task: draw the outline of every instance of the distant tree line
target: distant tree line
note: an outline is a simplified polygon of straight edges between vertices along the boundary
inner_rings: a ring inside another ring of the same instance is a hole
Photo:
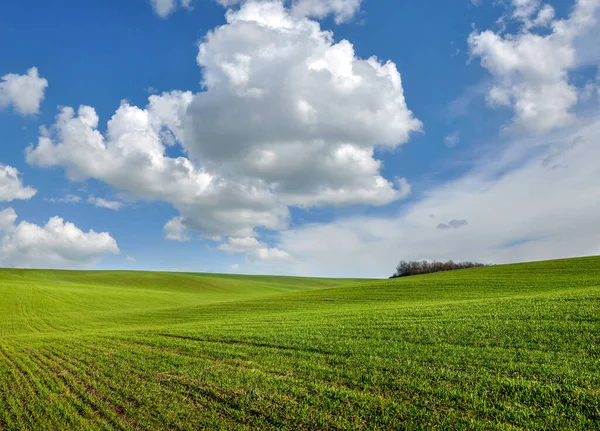
[[[395,278],[440,272],[472,268],[488,266],[481,263],[466,261],[468,262],[455,262],[451,260],[446,262],[434,261],[406,261],[402,260],[396,267],[396,273],[391,278]]]

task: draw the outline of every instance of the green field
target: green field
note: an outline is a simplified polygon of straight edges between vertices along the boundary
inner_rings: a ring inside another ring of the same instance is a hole
[[[125,272],[73,272],[18,270],[0,270],[0,430],[271,429],[564,429],[569,430],[600,429],[600,257],[456,271],[394,280],[343,280]]]

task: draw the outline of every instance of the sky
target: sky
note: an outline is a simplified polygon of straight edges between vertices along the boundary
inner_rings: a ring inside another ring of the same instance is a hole
[[[600,254],[600,0],[474,0],[401,2],[382,0],[129,0],[75,1],[7,0],[0,15],[0,267],[151,270],[345,277],[390,277],[399,260],[470,260],[495,264]]]

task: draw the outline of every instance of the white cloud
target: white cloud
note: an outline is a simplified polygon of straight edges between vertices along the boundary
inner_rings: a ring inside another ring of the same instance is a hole
[[[176,10],[180,4],[182,8],[191,9],[191,0],[149,0],[156,14],[162,18],[166,18]]]
[[[251,260],[264,262],[275,261],[291,261],[292,257],[286,252],[277,248],[271,248],[266,244],[252,237],[240,238],[230,237],[227,242],[222,244],[217,248],[221,251],[231,254],[243,254]]]
[[[511,5],[513,8],[512,18],[523,23],[525,29],[529,29],[537,27],[546,27],[551,24],[555,17],[555,10],[550,4],[542,4],[541,0],[512,0]]]
[[[458,179],[432,189],[422,198],[391,217],[360,216],[341,219],[326,223],[315,223],[282,232],[275,246],[295,256],[292,263],[281,268],[281,272],[318,276],[367,276],[382,277],[390,275],[400,259],[472,260],[493,263],[503,263],[600,254],[600,173],[596,164],[600,154],[600,115],[596,113],[569,128],[540,137],[511,142],[506,149],[487,155],[477,162],[474,169]],[[454,220],[462,227],[453,229],[436,229],[437,220]],[[463,216],[469,223],[461,223]]]
[[[444,142],[447,147],[452,148],[456,146],[460,141],[460,133],[456,131],[449,135],[444,138]]]
[[[89,195],[87,199],[87,203],[95,206],[101,208],[109,209],[117,211],[121,209],[124,205],[124,203],[119,201],[110,201],[103,198],[100,198],[93,195]],[[59,198],[51,198],[46,200],[53,203],[64,203],[68,204],[81,202],[82,198],[80,196],[72,194],[68,194]]]
[[[534,27],[546,27],[550,25],[555,17],[555,11],[553,7],[547,4],[539,10],[537,16],[531,25]]]
[[[189,238],[181,232],[198,231],[205,237],[256,237],[256,227],[277,230],[287,227],[290,206],[306,207],[356,205],[384,205],[410,194],[410,186],[404,178],[389,180],[380,176],[381,162],[374,158],[375,146],[395,149],[423,127],[406,105],[400,76],[394,63],[356,57],[353,47],[348,41],[334,42],[332,33],[322,30],[317,22],[293,15],[278,2],[261,1],[245,3],[239,10],[227,12],[227,23],[208,34],[199,47],[198,62],[202,69],[205,92],[174,92],[150,97],[146,109],[123,104],[108,123],[107,131],[103,135],[98,129],[99,118],[92,107],[81,107],[77,114],[69,107],[61,111],[54,126],[40,138],[37,146],[28,150],[27,161],[36,166],[62,166],[71,180],[77,181],[92,178],[103,181],[137,199],[167,201],[180,211],[180,215],[166,225],[167,237],[179,240]],[[181,145],[186,157],[171,158],[166,155],[166,146]]]
[[[173,241],[185,242],[191,240],[187,232],[187,229],[184,225],[182,217],[175,217],[166,223],[164,227],[165,235],[166,239]]]
[[[600,88],[596,83],[589,81],[591,82],[587,82],[585,86],[581,89],[580,93],[579,98],[581,101],[586,102],[591,100],[598,94],[600,94]]]
[[[289,7],[294,15],[301,17],[309,17],[318,19],[322,19],[330,15],[334,16],[335,22],[339,24],[350,20],[359,12],[363,0],[275,0],[274,3],[279,3]],[[252,3],[252,0],[217,0],[218,3],[227,7],[245,3]]]
[[[125,205],[119,201],[110,201],[90,195],[87,202],[97,207],[109,209],[117,211],[121,209]]]
[[[0,109],[12,106],[15,111],[23,115],[35,114],[39,113],[40,105],[44,97],[45,90],[48,85],[48,81],[40,77],[37,68],[33,67],[28,70],[26,75],[20,75],[12,73],[3,76],[0,80]]]
[[[24,221],[16,225],[17,215],[11,207],[0,212],[0,264],[4,266],[29,267],[79,267],[92,265],[98,262],[104,256],[119,253],[119,249],[115,240],[107,233],[97,233],[92,230],[86,233],[73,224],[65,221],[58,217],[51,218],[45,226],[40,226]]]
[[[27,200],[33,197],[37,193],[36,189],[28,186],[24,186],[19,172],[16,168],[6,165],[0,164],[0,202],[9,202],[18,199],[23,200]]]
[[[513,18],[523,21],[528,21],[534,13],[535,13],[539,10],[541,1],[539,0],[512,0],[512,5],[514,8],[513,14]]]
[[[292,259],[291,255],[285,251],[281,250],[277,248],[272,248],[265,247],[255,250],[249,257],[254,258],[260,261],[268,262],[271,261],[291,261]]]
[[[360,9],[362,0],[294,0],[292,6],[292,11],[298,15],[312,17],[320,19],[324,18],[329,15],[334,15],[336,23],[340,23],[345,22],[353,18]]]
[[[137,263],[137,261],[134,257],[130,256],[127,256],[126,259],[125,259],[127,263]]]
[[[519,128],[535,133],[541,133],[567,125],[574,119],[572,111],[578,100],[576,87],[570,83],[570,73],[580,65],[575,45],[585,38],[596,25],[596,14],[600,5],[600,0],[578,0],[573,11],[567,20],[554,20],[554,11],[549,5],[542,5],[538,0],[513,0],[514,11],[513,17],[523,22],[521,33],[504,35],[487,30],[482,32],[476,31],[471,34],[468,40],[472,56],[481,58],[481,65],[491,73],[494,82],[487,95],[487,101],[492,106],[503,106],[512,108],[515,112],[515,125]],[[545,35],[536,32],[535,28],[540,26],[550,26],[551,32]]]
[[[274,196],[264,187],[255,181],[234,182],[224,178],[217,177],[183,157],[173,158],[165,156],[165,146],[161,141],[161,129],[168,125],[171,130],[178,130],[178,120],[172,116],[174,110],[184,107],[186,98],[191,97],[190,93],[175,93],[166,95],[150,97],[148,110],[123,104],[109,122],[106,137],[97,130],[98,118],[92,107],[80,107],[77,117],[71,108],[64,108],[58,116],[49,136],[41,136],[37,147],[28,149],[27,162],[39,166],[63,166],[69,178],[76,181],[92,178],[104,181],[138,199],[168,201],[184,214],[180,221],[188,227],[200,231],[207,236],[229,234],[252,234],[255,226],[270,228],[284,227],[288,214],[287,208],[278,204]]]
[[[4,210],[0,211],[0,234],[4,234],[10,231],[13,227],[17,219],[17,215],[13,208],[9,208]]]
[[[48,201],[54,203],[68,203],[66,204],[74,203],[78,203],[82,201],[82,199],[80,196],[71,194],[66,195],[59,198],[53,198],[45,199]]]
[[[595,80],[589,80],[581,90],[580,93],[580,100],[583,102],[587,102],[594,99],[596,96],[600,96],[600,68],[599,66]]]
[[[263,244],[255,238],[251,237],[244,238],[229,238],[227,242],[222,244],[217,248],[220,250],[229,253],[244,253],[250,250],[253,250],[260,247]]]
[[[317,22],[292,16],[278,2],[255,2],[227,15],[228,24],[209,33],[201,46],[198,61],[204,72],[203,81],[208,91],[196,95],[187,112],[183,141],[190,154],[200,160],[211,160],[229,170],[265,181],[285,204],[305,206],[326,205],[328,201],[337,205],[368,204],[384,205],[405,196],[404,191],[380,175],[381,162],[372,157],[376,144],[393,149],[406,142],[412,132],[421,130],[422,125],[407,107],[403,91],[401,78],[394,63],[383,63],[373,57],[367,60],[357,58],[352,45],[346,40],[335,43],[330,32],[322,31]]]

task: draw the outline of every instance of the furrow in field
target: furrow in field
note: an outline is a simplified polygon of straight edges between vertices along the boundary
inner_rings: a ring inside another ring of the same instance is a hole
[[[188,402],[186,394],[179,393],[169,390],[159,384],[155,378],[155,373],[149,372],[145,358],[137,358],[129,349],[114,345],[108,340],[95,339],[93,344],[73,341],[68,348],[51,346],[52,354],[61,357],[72,371],[78,370],[81,376],[93,389],[95,393],[102,394],[102,399],[111,405],[117,412],[124,413],[131,411],[135,412],[134,416],[127,415],[127,419],[139,429],[155,429],[165,424],[169,424],[169,429],[199,429],[190,426],[181,420],[182,412],[171,409],[157,409],[156,406],[162,406],[165,402],[172,406],[184,405],[183,411],[194,411],[197,407]]]
[[[14,309],[16,290],[12,285],[5,285],[0,288],[0,337],[5,337],[11,334],[15,333],[14,320],[12,317],[14,314]]]
[[[275,348],[270,344],[255,342],[243,342],[231,343],[231,340],[207,340],[184,336],[182,340],[192,340],[201,344],[205,343],[215,345],[214,353],[234,345],[241,358],[250,358],[254,360],[238,361],[231,365],[246,367],[254,367],[258,365],[257,361],[264,357],[277,357],[280,361],[286,358],[291,365],[302,359],[306,362],[306,367],[299,370],[315,368],[319,364],[323,364],[319,369],[324,381],[338,381],[347,390],[364,390],[364,383],[359,382],[340,372],[340,369],[363,370],[363,375],[368,375],[368,368],[386,378],[375,385],[379,393],[399,389],[388,384],[398,377],[418,372],[418,367],[429,368],[431,373],[440,375],[440,381],[449,379],[453,384],[481,378],[485,375],[498,374],[498,378],[516,379],[525,385],[534,385],[542,375],[546,386],[560,388],[564,391],[571,392],[575,391],[591,395],[597,381],[580,377],[570,369],[570,364],[574,364],[583,358],[576,352],[570,352],[565,356],[559,356],[554,352],[515,349],[486,346],[480,347],[449,343],[420,343],[412,340],[394,344],[391,355],[389,343],[377,344],[356,340],[355,344],[363,347],[360,353],[328,353],[316,354],[300,348],[291,350],[294,356],[282,354],[286,349]],[[151,345],[158,350],[176,350],[181,354],[191,355],[195,352],[204,357],[201,349],[190,351],[189,346],[161,345],[159,341],[146,340],[145,344]],[[397,362],[401,358],[409,358],[413,356],[420,359],[407,362],[414,365],[414,369],[406,369]],[[563,364],[561,374],[548,374],[548,366],[557,366],[559,362]],[[295,375],[308,381],[317,377],[313,375],[304,373],[298,374],[296,369]],[[503,366],[491,366],[489,361],[501,358]],[[578,389],[567,389],[564,385],[565,380],[577,385]],[[279,362],[273,369],[281,369],[283,364]]]
[[[303,348],[291,345],[286,346],[256,341],[250,341],[231,339],[214,340],[206,338],[199,338],[190,336],[173,334],[157,333],[155,336],[174,338],[182,340],[203,343],[211,343],[247,346],[253,348],[261,348],[272,349],[282,351],[295,351],[312,354],[331,355],[341,355],[346,356],[349,354],[308,347]]]
[[[130,349],[125,349],[120,346],[114,346],[110,349],[117,357],[113,357],[115,366],[112,370],[103,370],[107,373],[121,371],[121,375],[111,375],[108,381],[120,381],[130,387],[135,386],[145,389],[142,394],[160,393],[162,399],[168,399],[172,402],[180,403],[180,415],[199,408],[212,410],[214,414],[222,415],[227,410],[232,410],[231,406],[227,407],[216,401],[214,397],[210,396],[214,392],[210,391],[202,395],[197,389],[172,383],[172,374],[167,372],[161,373],[149,373],[141,365],[149,360],[158,360],[154,358],[141,357],[139,349],[133,353]],[[87,366],[94,365],[93,355],[85,355],[85,359],[72,357],[69,359],[78,363],[77,367],[85,368]],[[166,352],[162,352],[158,363],[164,365],[164,361],[174,358]],[[146,404],[142,398],[135,403],[139,406]],[[127,368],[125,363],[130,364],[131,368]],[[215,387],[214,391],[220,391],[218,387]],[[122,354],[126,350],[130,354]],[[115,390],[114,387],[104,389]],[[164,421],[166,418],[156,418]]]
[[[40,394],[40,397],[47,406],[47,409],[54,413],[47,417],[52,420],[48,425],[47,429],[53,429],[71,424],[68,426],[73,429],[106,430],[110,430],[115,429],[104,425],[101,421],[89,420],[94,418],[94,412],[89,410],[85,404],[80,403],[77,395],[64,381],[52,366],[41,358],[38,348],[32,348],[27,351],[28,359],[40,370],[44,370],[42,379],[43,389]]]
[[[76,366],[67,358],[52,353],[46,349],[42,349],[34,354],[35,358],[42,365],[48,368],[55,377],[61,381],[71,396],[71,401],[87,424],[94,423],[107,430],[122,430],[137,429],[133,420],[126,415],[124,411],[107,401],[103,394],[96,390],[88,375]]]
[[[10,363],[10,367],[17,378],[15,382],[17,386],[12,388],[11,397],[18,401],[16,405],[8,406],[18,429],[52,429],[47,426],[48,422],[69,424],[68,416],[60,404],[54,405],[51,400],[55,386],[49,377],[45,369],[38,367],[36,363],[32,361],[27,350],[11,351],[3,348],[3,355]]]
[[[6,367],[6,371],[3,377],[2,389],[8,402],[0,407],[3,411],[2,415],[8,423],[12,423],[12,427],[19,429],[31,429],[34,424],[33,418],[36,408],[35,402],[37,398],[37,391],[29,373],[18,363],[17,354],[10,346],[0,344],[0,358],[2,358]]]
[[[110,365],[106,367],[106,362],[98,360],[98,350],[88,350],[83,346],[77,346],[75,354],[67,355],[63,353],[70,367],[93,377],[89,380],[96,393],[102,393],[105,400],[119,411],[133,410],[140,422],[136,425],[141,429],[154,429],[168,423],[170,429],[181,429],[190,430],[199,429],[190,424],[190,416],[184,422],[181,416],[208,407],[190,403],[189,394],[182,391],[176,391],[162,384],[159,374],[148,372],[144,359],[135,358],[128,349],[122,349],[117,346],[110,346],[102,343],[101,356],[106,360],[110,355]],[[165,403],[178,407],[179,411],[173,407],[167,410],[157,409],[156,406]],[[208,412],[204,411],[203,416],[220,415],[219,411]],[[201,417],[196,419],[206,420]],[[235,428],[232,423],[231,429]]]
[[[0,430],[6,430],[14,428],[15,417],[14,415],[17,391],[19,389],[18,380],[16,375],[16,370],[13,363],[5,355],[4,350],[0,344]]]
[[[205,369],[212,368],[211,373],[221,373],[231,377],[236,376],[242,382],[237,389],[228,389],[218,385],[203,377],[204,373],[198,374],[190,371],[182,375],[180,370],[175,369],[171,372],[160,373],[163,384],[172,387],[179,387],[199,398],[208,398],[225,406],[229,409],[240,410],[249,394],[253,394],[262,401],[270,403],[269,411],[280,411],[279,421],[290,422],[300,409],[314,409],[314,415],[319,413],[316,405],[311,404],[317,396],[343,399],[345,408],[354,406],[356,410],[351,428],[360,428],[368,422],[378,421],[363,414],[373,408],[391,417],[401,414],[398,410],[399,393],[389,393],[387,397],[358,387],[350,387],[335,379],[304,378],[300,376],[292,376],[293,371],[286,375],[279,373],[271,373],[263,368],[256,362],[228,360],[219,360],[215,358],[208,358],[208,360],[218,364],[218,367],[205,367]],[[408,401],[413,401],[420,398],[427,399],[432,396],[431,388],[427,389],[405,385],[406,393],[401,397]],[[286,389],[282,392],[270,393],[266,390],[253,389],[248,384],[248,378],[259,386],[262,380],[280,381]],[[165,357],[169,356],[167,352],[173,346],[165,346],[163,350],[156,348],[153,353]],[[310,365],[310,354],[305,354],[306,366]],[[336,415],[333,407],[327,416]],[[187,359],[199,359],[188,353]],[[271,418],[269,422],[277,423],[277,418]],[[223,349],[230,347],[225,343]],[[328,422],[322,422],[322,427]],[[314,361],[311,366],[316,367]],[[230,400],[236,400],[233,404]]]
[[[412,396],[418,395],[417,399],[441,398],[443,393],[452,394],[455,405],[465,404],[466,409],[469,404],[469,394],[462,393],[461,385],[474,388],[485,409],[485,399],[496,400],[501,405],[506,404],[510,409],[516,399],[527,405],[534,406],[539,398],[560,399],[564,406],[568,405],[584,417],[591,419],[598,414],[586,408],[599,398],[593,389],[594,381],[577,377],[577,373],[571,374],[569,363],[576,364],[579,359],[575,351],[560,359],[564,365],[560,375],[547,374],[556,364],[555,352],[540,353],[531,358],[532,352],[501,348],[479,347],[466,347],[461,345],[428,343],[418,344],[410,342],[401,347],[394,346],[398,358],[417,357],[408,368],[399,363],[394,363],[388,353],[387,371],[376,362],[387,358],[374,356],[375,352],[370,353],[366,343],[363,355],[354,355],[348,359],[343,355],[338,355],[336,360],[323,356],[324,362],[333,364],[326,370],[318,366],[320,355],[303,354],[295,350],[293,361],[298,361],[298,354],[304,357],[305,367],[295,368],[294,375],[304,380],[303,385],[315,380],[316,376],[296,374],[303,369],[320,371],[324,385],[328,381],[337,383],[328,385],[336,389],[364,390],[366,385],[387,396],[397,397],[403,391],[411,394],[405,401],[411,401]],[[235,344],[236,351],[245,351],[243,357],[254,357],[256,366],[267,356],[281,358],[288,355],[269,348],[259,348],[255,346]],[[160,341],[154,341],[157,351],[174,349],[170,344],[161,345]],[[411,383],[410,376],[422,375],[424,385]],[[485,365],[485,360],[506,363],[504,367]],[[285,370],[283,363],[275,361],[272,365],[275,369]],[[231,365],[239,368],[253,365],[239,361]],[[340,374],[339,369],[353,371],[350,375]],[[221,344],[224,350],[232,346],[226,341]],[[379,376],[374,380],[363,378],[374,374]],[[219,347],[218,339],[209,343]],[[494,388],[494,393],[489,393],[489,388]]]

